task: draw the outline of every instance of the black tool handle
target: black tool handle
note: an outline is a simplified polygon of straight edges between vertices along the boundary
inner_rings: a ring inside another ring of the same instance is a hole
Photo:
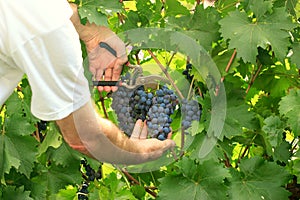
[[[110,52],[110,53],[116,57],[117,57],[117,53],[111,46],[104,42],[100,42],[99,45],[100,47],[104,48]]]
[[[121,84],[121,82],[119,81],[93,81],[93,86],[120,86]]]

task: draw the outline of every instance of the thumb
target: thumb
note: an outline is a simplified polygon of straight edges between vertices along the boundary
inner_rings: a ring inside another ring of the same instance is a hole
[[[173,148],[177,145],[176,144],[173,140],[169,139],[167,139],[163,141],[159,141],[163,143],[162,146],[162,150],[163,152],[168,150],[169,149]]]

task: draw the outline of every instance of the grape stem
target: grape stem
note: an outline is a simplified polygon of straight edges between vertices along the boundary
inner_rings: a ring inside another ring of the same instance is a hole
[[[237,52],[235,48],[230,59],[226,67],[225,72],[227,73],[229,70],[232,64]]]
[[[5,104],[3,104],[0,109],[0,113],[3,111]]]
[[[36,129],[34,133],[33,134],[34,137],[40,144],[41,140],[39,136],[39,133],[38,126],[39,125],[35,124]]]
[[[224,156],[225,158],[224,163],[227,168],[232,167],[231,162],[230,164],[230,160],[227,154],[224,152]]]
[[[203,99],[203,97],[204,99],[203,94],[200,87],[197,87],[198,92],[200,97]]]
[[[195,77],[193,77],[192,81],[191,81],[189,90],[187,98],[188,99],[192,98],[191,97],[191,95],[193,87],[194,81],[195,81]]]
[[[136,60],[138,65],[140,65],[140,60],[138,54],[139,54],[139,50],[135,55]]]
[[[229,61],[228,61],[227,65],[225,69],[225,71],[227,74],[232,64],[237,52],[235,48],[234,50]],[[225,77],[224,75],[221,79],[221,82],[223,82],[225,78]]]
[[[101,106],[102,108],[106,119],[110,118],[109,117],[107,113],[105,105],[104,98],[101,92],[99,92],[99,101],[101,102]]]
[[[176,54],[176,52],[173,52],[170,59],[169,60],[167,64],[167,68],[166,68],[167,70],[170,65],[173,59]]]
[[[255,80],[260,72],[262,68],[262,64],[260,64],[258,70],[256,72],[252,77],[248,86],[246,90],[246,94],[248,94],[249,91]]]
[[[168,79],[173,87],[174,87],[180,99],[183,100],[184,98],[184,97],[179,89],[174,82],[170,75],[166,69],[157,58],[151,50],[147,50],[148,52],[151,56],[161,69],[162,71]]]
[[[184,154],[185,139],[185,134],[183,126],[181,128],[181,143],[180,152],[180,156],[181,158]]]
[[[126,169],[121,169],[121,171],[131,182],[132,183],[136,185],[141,185],[139,181],[135,179],[132,175],[127,172]],[[150,190],[153,188],[151,187],[152,188],[145,186],[144,186],[145,191],[151,195],[156,198],[157,196],[157,195],[154,191]]]

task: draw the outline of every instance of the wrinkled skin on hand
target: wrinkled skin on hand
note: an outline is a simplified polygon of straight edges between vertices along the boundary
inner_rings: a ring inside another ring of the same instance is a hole
[[[76,4],[70,3],[73,13],[71,20],[75,28],[78,33],[80,38],[85,44],[87,49],[89,62],[89,68],[93,75],[95,80],[115,81],[119,80],[122,70],[123,64],[127,62],[127,58],[125,45],[123,41],[111,30],[107,27],[97,25],[93,23],[86,23],[85,25],[81,24]],[[108,50],[99,46],[99,42],[105,42],[116,52],[116,56],[112,55]],[[107,86],[103,87],[99,86],[98,89],[100,91],[113,91],[117,90],[117,87],[111,87]]]
[[[115,81],[119,80],[122,70],[123,64],[127,62],[127,58],[125,46],[124,42],[114,33],[106,27],[96,27],[100,30],[94,37],[89,40],[85,42],[87,48],[89,61],[89,68],[93,75],[95,80]],[[99,46],[99,42],[104,42],[108,44],[111,48],[115,50],[117,54],[117,58],[110,52],[106,49]],[[98,86],[99,91],[115,91],[118,87],[114,87],[106,86],[104,87]]]

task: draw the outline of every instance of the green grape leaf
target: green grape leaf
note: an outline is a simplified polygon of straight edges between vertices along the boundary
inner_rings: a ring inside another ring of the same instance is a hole
[[[136,199],[132,193],[128,189],[125,183],[126,182],[121,181],[121,179],[117,178],[117,177],[116,173],[110,173],[103,181],[104,185],[101,186],[99,190],[95,190],[92,195],[93,199],[105,199],[124,200],[134,200]]]
[[[153,11],[153,4],[148,0],[139,0],[141,1],[137,1],[136,5],[137,11],[139,15],[139,19],[141,20],[142,25],[146,25],[152,18],[153,20],[153,14],[156,14]]]
[[[5,173],[9,173],[10,169],[13,167],[17,169],[19,168],[21,162],[19,158],[18,152],[12,140],[4,134],[1,134],[0,137],[0,173],[1,183],[4,179],[4,175]]]
[[[31,113],[31,102],[32,92],[27,79],[23,79],[21,84],[23,97],[22,96],[23,108],[24,116],[26,116],[28,122],[33,123],[31,124],[35,124],[40,120]]]
[[[1,148],[0,146],[2,157],[1,155],[2,162],[1,166],[0,175],[2,177],[4,173],[8,173],[11,167],[13,167],[19,172],[23,174],[28,178],[30,177],[30,173],[32,172],[37,151],[35,146],[37,145],[37,141],[33,137],[29,135],[25,136],[15,135],[18,133],[13,129],[8,129],[6,133],[1,136]]]
[[[78,190],[78,188],[71,185],[68,186],[64,189],[60,189],[58,193],[55,195],[55,199],[58,200],[72,200],[76,199]]]
[[[162,183],[159,186],[160,191],[157,199],[172,199],[176,200],[183,199],[195,200],[202,199],[200,200],[211,199],[226,199],[227,188],[224,183],[224,179],[230,176],[227,170],[225,169],[218,163],[210,160],[203,162],[203,164],[198,164],[194,162],[194,161],[184,157],[177,165],[182,173],[174,176],[168,175],[158,180]]]
[[[13,145],[18,153],[15,158],[19,160],[20,160],[20,165],[17,169],[17,171],[23,174],[28,178],[30,178],[30,175],[33,170],[35,160],[37,153],[36,145],[39,143],[32,137],[30,136],[14,136],[10,138],[13,143]],[[12,148],[12,146],[9,147]]]
[[[280,145],[277,146],[274,150],[274,160],[278,160],[284,162],[284,163],[288,163],[289,160],[292,155],[290,151],[291,147],[291,144],[285,141],[282,141]]]
[[[5,199],[7,200],[11,199],[16,200],[32,200],[34,199],[30,197],[30,191],[24,191],[24,186],[17,188],[14,186],[6,186],[3,191],[3,193],[2,197],[0,196],[1,199]]]
[[[86,5],[82,7],[80,7],[78,8],[78,12],[81,18],[83,19],[87,19],[90,23],[94,23],[98,25],[99,25],[107,26],[107,16],[99,12],[95,6],[93,5]]]
[[[289,192],[282,187],[290,177],[283,167],[281,167],[274,163],[264,161],[261,157],[255,157],[254,158],[246,159],[242,160],[239,166],[239,171],[231,171],[233,177],[228,180],[231,182],[230,189],[230,195],[232,200],[249,199],[269,199],[275,200],[288,199]]]
[[[51,166],[46,167],[39,164],[37,168],[38,176],[36,176],[31,179],[32,181],[32,190],[33,196],[37,199],[47,196],[50,194],[54,194],[58,193],[60,189],[64,188],[68,185],[73,184],[80,183],[81,179],[81,174],[79,170],[79,164],[77,165],[70,165],[67,167],[58,166],[54,164],[49,165]]]
[[[22,113],[18,113],[18,112],[13,114],[8,118],[6,118],[5,125],[9,131],[15,134],[24,136],[25,135],[31,135],[35,130],[36,132],[36,127],[32,124],[28,122],[28,118],[22,115]]]
[[[298,72],[292,65],[290,70],[287,70],[285,66],[281,65],[275,65],[277,66],[273,66],[263,69],[264,72],[255,80],[253,85],[256,89],[265,91],[270,93],[270,96],[276,97],[280,97],[284,96],[286,92],[291,86],[295,85],[295,86],[299,84],[295,78],[293,77],[298,75]]]
[[[244,102],[244,100],[242,94],[242,90],[236,90],[229,91],[227,89],[227,105],[226,116],[224,125],[222,133],[222,136],[226,136],[227,138],[231,138],[235,136],[243,134],[242,127],[250,129],[253,128],[253,124],[252,120],[254,117],[254,113],[248,110],[249,108]],[[232,84],[226,83],[226,88],[233,88]]]
[[[199,152],[201,148],[202,147],[205,140],[205,135],[203,134],[196,134],[198,135],[194,136],[193,140],[190,146],[189,145],[189,150],[192,150],[190,156],[191,159],[197,159],[199,162],[200,163],[204,162],[206,160],[213,160],[216,162],[218,161],[220,157],[222,157],[224,153],[221,148],[220,149],[218,145],[215,145],[209,153],[203,158],[199,159]]]
[[[107,17],[107,15],[112,15],[113,12],[119,12],[122,8],[122,4],[117,1],[104,0],[100,1],[94,0],[90,0],[82,3],[78,8],[78,12],[80,16],[82,21],[84,21],[88,20],[90,23],[94,23],[98,25],[108,26]]]
[[[293,53],[291,57],[291,62],[294,64],[296,64],[297,68],[300,69],[300,44],[298,41],[297,43],[293,43],[292,45],[292,49]]]
[[[6,113],[8,116],[12,115],[16,113],[16,109],[18,111],[22,110],[22,101],[19,99],[18,94],[19,93],[15,92],[10,95],[10,96],[7,100],[5,104],[6,104]]]
[[[250,8],[253,12],[258,21],[260,21],[260,20],[267,12],[271,12],[272,6],[272,2],[270,1],[253,0],[252,0],[250,6],[249,6]]]
[[[76,162],[79,163],[81,158],[83,157],[83,154],[79,153],[79,152],[72,149],[67,143],[63,142],[57,149],[52,149],[51,152],[51,157],[53,161],[57,164],[62,165],[60,166],[66,167],[70,165],[76,165]]]
[[[290,90],[288,95],[283,97],[279,103],[279,108],[280,114],[285,116],[288,118],[288,122],[292,129],[295,135],[299,136],[300,132],[300,100],[299,102],[300,96],[300,89],[294,89]]]
[[[202,5],[201,6],[197,6],[195,11],[189,23],[188,24],[187,22],[188,26],[187,30],[184,30],[184,33],[198,40],[201,45],[207,50],[210,50],[213,42],[218,40],[220,35],[218,31],[220,27],[219,23],[218,22],[221,18],[219,13],[215,9],[211,7],[204,9]]]
[[[167,18],[169,23],[166,26],[174,29],[181,32],[186,35],[194,39],[200,43],[206,50],[211,50],[213,42],[218,40],[220,34],[218,31],[220,26],[218,22],[221,18],[219,13],[213,8],[208,8],[204,9],[202,5],[197,6],[193,15],[189,16],[181,17],[179,18],[175,16]],[[176,44],[182,42],[182,46],[188,40],[177,38],[177,40],[174,40]]]
[[[268,140],[273,147],[277,147],[282,141],[285,124],[283,121],[281,121],[280,117],[276,116],[270,116],[264,120],[264,124],[262,128],[262,129],[266,134],[268,136],[266,136]]]
[[[292,23],[287,14],[284,7],[280,8],[275,8],[270,12],[265,12],[270,9],[269,3],[255,4],[252,1],[250,8],[256,12],[263,11],[264,15],[258,14],[259,18],[252,18],[252,22],[248,17],[246,12],[240,11],[237,10],[229,13],[229,15],[224,18],[219,22],[221,26],[220,30],[222,35],[226,39],[230,39],[229,44],[229,48],[235,48],[237,51],[237,56],[242,58],[246,62],[256,63],[256,57],[258,53],[257,48],[261,46],[264,50],[270,44],[277,57],[281,60],[286,56],[289,44],[289,36],[288,30],[294,29],[295,25]]]
[[[300,177],[300,151],[298,148],[298,151],[294,154],[294,158],[291,162],[292,165],[293,163],[293,173],[296,177]],[[298,179],[297,178],[297,182],[300,183],[300,180]],[[298,144],[299,146],[299,141]]]
[[[236,9],[236,5],[240,2],[237,0],[217,0],[219,1],[215,1],[215,6],[217,10],[223,14],[227,14],[228,12],[233,11]]]
[[[242,128],[252,128],[252,124],[251,120],[254,118],[254,114],[249,111],[248,110],[248,105],[244,105],[240,104],[242,105],[235,105],[237,106],[232,105],[227,107],[226,114],[225,124],[224,125],[222,135],[226,136],[227,138],[231,138],[235,136],[243,134],[242,133]]]
[[[130,189],[133,194],[136,198],[141,199],[145,196],[146,192],[144,187],[141,185],[132,185]]]
[[[219,70],[222,75],[223,76],[224,76],[228,73],[230,73],[234,72],[239,65],[240,64],[236,61],[239,59],[233,59],[233,63],[232,61],[231,66],[228,72],[225,70],[227,66],[227,65],[231,58],[234,51],[235,50],[224,50],[226,51],[221,54],[213,55],[213,59],[217,66]]]
[[[98,5],[100,12],[102,12],[108,15],[112,15],[114,13],[123,11],[122,10],[122,3],[121,5],[120,1],[103,0],[100,1],[96,0],[95,0]]]
[[[298,0],[287,0],[286,3],[286,8],[288,12],[289,13],[294,16],[296,16],[296,7],[299,2]]]
[[[43,141],[39,146],[38,149],[39,156],[44,153],[46,152],[49,147],[57,148],[61,145],[63,140],[62,139],[62,135],[60,134],[58,129],[54,123],[49,123],[49,130],[48,128],[46,136]]]
[[[167,0],[165,1],[166,5],[166,15],[170,16],[183,15],[187,15],[189,14],[189,10],[178,1],[176,0]]]

